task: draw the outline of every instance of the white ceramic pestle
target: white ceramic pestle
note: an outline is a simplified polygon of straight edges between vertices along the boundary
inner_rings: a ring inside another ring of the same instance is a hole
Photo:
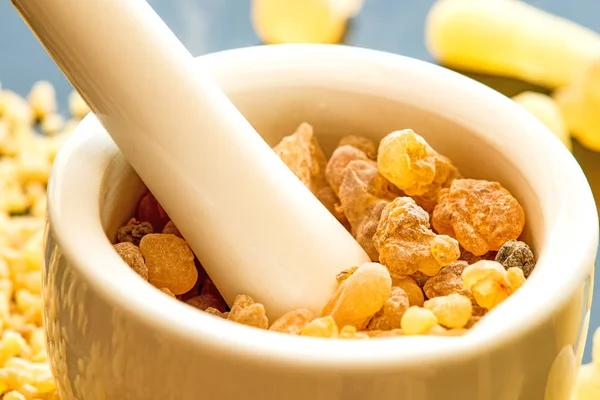
[[[11,0],[20,14],[104,126],[126,158],[171,217],[229,304],[238,293],[248,294],[264,304],[270,319],[302,306],[318,313],[335,289],[335,274],[342,270],[368,261],[368,256],[345,229],[292,173],[207,75],[198,72],[191,55],[145,0],[111,0],[93,1],[71,0]]]

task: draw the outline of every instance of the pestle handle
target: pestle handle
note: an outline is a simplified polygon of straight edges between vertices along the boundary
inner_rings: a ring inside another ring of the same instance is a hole
[[[367,255],[352,237],[292,173],[210,78],[193,64],[193,57],[145,0],[59,1],[37,0],[11,0],[18,11],[111,136],[125,157],[171,217],[229,304],[238,293],[248,294],[264,304],[271,317],[303,306],[318,313],[334,290],[336,273],[343,269],[368,261]]]

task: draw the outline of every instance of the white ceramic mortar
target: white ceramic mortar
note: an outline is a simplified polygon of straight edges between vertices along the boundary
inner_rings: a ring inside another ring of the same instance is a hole
[[[588,325],[598,233],[597,213],[589,185],[573,157],[542,124],[504,96],[459,74],[417,60],[379,52],[340,46],[282,45],[231,50],[198,58],[198,63],[208,67],[220,86],[270,145],[291,134],[300,122],[310,122],[328,154],[343,135],[358,134],[378,140],[393,130],[411,128],[425,137],[434,148],[451,158],[465,176],[499,181],[517,197],[527,213],[525,236],[540,259],[534,272],[522,288],[484,318],[466,337],[408,337],[363,341],[336,341],[288,336],[245,327],[200,312],[153,289],[125,265],[110,245],[116,230],[131,215],[144,187],[92,114],[81,123],[58,155],[49,186],[49,223],[43,284],[49,352],[62,399],[233,399],[324,399],[379,400],[496,399],[505,400],[567,399],[582,355]],[[256,190],[260,190],[260,177],[247,177],[256,181]],[[233,191],[237,183],[224,181]]]

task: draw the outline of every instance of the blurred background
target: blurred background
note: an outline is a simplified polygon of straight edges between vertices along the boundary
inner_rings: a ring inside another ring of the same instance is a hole
[[[251,0],[148,0],[193,55],[198,55],[228,49],[258,45],[262,43],[251,21]],[[350,22],[341,41],[347,44],[401,54],[429,61],[435,61],[426,48],[424,37],[425,21],[433,0],[365,0],[361,10]],[[35,81],[46,80],[54,85],[58,101],[58,111],[68,115],[68,95],[72,90],[71,86],[14,10],[7,0],[0,3],[0,81],[3,87],[26,97]],[[527,2],[537,7],[566,18],[600,33],[600,0],[533,0]],[[573,152],[583,168],[593,188],[597,203],[600,196],[600,155],[585,148],[575,141],[573,145]],[[547,93],[545,89],[518,80],[467,73],[471,76],[491,86],[509,96],[513,96],[525,90],[531,90]],[[594,301],[590,333],[600,325],[600,294]],[[591,341],[588,340],[584,362],[589,362]]]

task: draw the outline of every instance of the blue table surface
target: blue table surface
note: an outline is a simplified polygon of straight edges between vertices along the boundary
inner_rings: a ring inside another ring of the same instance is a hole
[[[227,49],[257,45],[261,42],[254,32],[250,22],[250,0],[149,0],[149,2],[192,53],[198,55]],[[401,54],[429,61],[434,61],[425,48],[423,36],[425,18],[433,0],[365,0],[364,9],[352,23],[345,40],[347,44]],[[60,112],[67,113],[66,95],[72,90],[71,86],[8,2],[3,0],[0,4],[0,81],[4,87],[25,95],[36,80],[47,79],[56,86]],[[578,23],[600,32],[600,2],[596,0],[531,0],[527,2],[543,9],[573,20]],[[590,181],[597,203],[600,198],[600,155],[586,150],[575,143],[574,153]],[[513,95],[529,87],[521,83],[494,77],[475,77],[508,95]],[[590,336],[586,346],[585,363],[590,360],[592,328],[600,326],[600,296],[596,296],[593,302]],[[600,283],[600,273],[596,277],[596,288]]]

